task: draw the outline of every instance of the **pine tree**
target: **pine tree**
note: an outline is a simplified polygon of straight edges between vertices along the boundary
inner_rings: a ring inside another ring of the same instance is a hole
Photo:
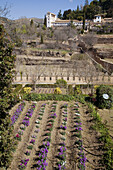
[[[47,23],[46,16],[45,14],[44,20],[44,24],[47,28]]]
[[[61,9],[58,13],[57,18],[62,19],[62,16]]]
[[[12,132],[13,128],[14,127],[10,126],[10,117],[8,113],[13,101],[13,96],[11,92],[11,83],[13,79],[14,69],[15,56],[12,55],[12,46],[9,39],[8,35],[6,33],[3,25],[0,25],[0,167],[4,167],[7,169],[11,160],[11,159],[13,144],[14,139],[12,137]]]
[[[34,23],[33,19],[31,19],[30,24],[31,28],[32,27]]]

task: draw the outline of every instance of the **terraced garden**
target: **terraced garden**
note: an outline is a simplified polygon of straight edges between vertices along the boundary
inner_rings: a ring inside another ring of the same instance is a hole
[[[13,157],[9,170],[20,169],[20,170],[24,169],[29,170],[29,169],[48,170],[75,170],[75,169],[79,170],[83,170],[88,169],[86,170],[99,169],[105,169],[102,163],[103,152],[101,148],[103,143],[99,141],[99,135],[92,127],[93,124],[91,115],[87,111],[87,106],[81,104],[74,101],[69,102],[59,101],[41,101],[37,102],[23,102],[15,106],[10,112],[11,116],[11,125],[14,124],[14,137],[17,141],[16,146],[13,152]]]

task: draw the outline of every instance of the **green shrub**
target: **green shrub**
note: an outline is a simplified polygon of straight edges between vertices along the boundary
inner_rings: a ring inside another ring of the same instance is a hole
[[[14,87],[16,87],[13,92],[15,93],[20,92],[18,91],[22,88],[22,84],[18,84]]]
[[[68,94],[70,95],[74,95],[74,91],[72,85],[68,85]]]
[[[98,107],[104,109],[102,108],[107,108],[108,109],[112,107],[113,105],[113,90],[110,86],[100,85],[96,90],[96,102],[97,100],[96,104]],[[108,99],[104,99],[103,94],[106,94],[110,97]]]
[[[75,100],[75,97],[71,95],[64,95],[58,94],[60,95],[54,94],[42,94],[33,93],[29,94],[23,94],[23,99],[29,101],[44,101],[48,100],[63,101],[68,101]]]
[[[63,79],[58,79],[55,84],[56,85],[58,86],[56,87],[65,88],[67,87],[67,82]]]

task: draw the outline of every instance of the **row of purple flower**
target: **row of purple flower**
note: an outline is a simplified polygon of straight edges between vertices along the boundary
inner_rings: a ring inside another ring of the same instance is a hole
[[[37,119],[35,123],[36,125],[37,130],[35,130],[33,135],[31,135],[31,138],[28,146],[26,151],[25,152],[25,153],[28,157],[31,153],[32,152],[28,150],[30,150],[34,149],[33,148],[34,143],[35,144],[37,136],[37,134],[39,131],[39,125],[37,129],[37,124],[40,124],[40,121],[38,121],[39,116],[38,118],[37,116]],[[18,167],[19,167],[20,170],[22,170],[26,168],[29,161],[30,160],[25,158],[21,160],[21,162]],[[45,109],[46,104],[45,104],[41,105],[41,107],[39,113],[40,115],[41,113],[40,117],[42,117]],[[29,118],[33,115],[30,113],[34,113],[32,111],[30,112],[28,112],[24,120],[28,120],[30,120],[27,118]],[[25,126],[29,126],[29,123],[26,124],[25,121],[23,121],[23,123]]]

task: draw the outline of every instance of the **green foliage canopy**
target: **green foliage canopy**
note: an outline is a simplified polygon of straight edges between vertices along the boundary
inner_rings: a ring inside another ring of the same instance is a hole
[[[107,108],[108,109],[112,107],[113,105],[113,89],[111,87],[103,85],[100,85],[96,90],[96,95],[97,105],[98,107],[104,109],[102,108]],[[103,94],[106,94],[110,97],[108,99],[104,99]]]
[[[8,113],[9,109],[10,109],[13,102],[13,95],[11,92],[11,83],[13,79],[14,69],[13,71],[14,66],[15,56],[12,55],[12,46],[9,39],[8,35],[6,33],[3,25],[0,25],[0,167],[4,167],[6,168],[8,167],[11,160],[11,151],[13,147],[13,143],[14,139],[11,138],[12,132],[12,128],[10,125],[10,117]]]

